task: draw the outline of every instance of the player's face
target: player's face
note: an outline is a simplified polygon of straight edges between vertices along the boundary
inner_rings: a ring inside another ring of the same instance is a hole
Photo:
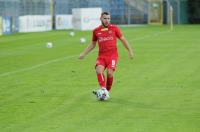
[[[108,15],[104,14],[101,18],[101,22],[104,27],[107,27],[110,23],[110,15]]]

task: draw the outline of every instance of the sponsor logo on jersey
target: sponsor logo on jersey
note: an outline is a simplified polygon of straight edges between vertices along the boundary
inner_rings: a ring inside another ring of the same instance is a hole
[[[107,37],[99,37],[98,41],[100,42],[113,40],[114,38],[111,36]]]

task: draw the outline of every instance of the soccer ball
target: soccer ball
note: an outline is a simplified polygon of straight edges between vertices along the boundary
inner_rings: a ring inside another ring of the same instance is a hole
[[[100,88],[97,92],[96,97],[97,95],[97,99],[102,101],[107,100],[108,100],[110,96],[109,95],[109,91],[108,93],[107,89],[104,89]]]
[[[52,48],[53,47],[53,43],[49,42],[47,42],[46,47],[48,48]]]
[[[82,43],[82,44],[86,42],[86,39],[83,37],[80,38],[80,43]]]
[[[75,37],[75,33],[72,31],[68,34],[73,37],[74,35]]]

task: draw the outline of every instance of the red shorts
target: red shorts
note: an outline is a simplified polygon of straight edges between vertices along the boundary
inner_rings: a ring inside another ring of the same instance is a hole
[[[118,57],[117,56],[113,57],[107,56],[99,56],[96,61],[96,66],[101,65],[108,69],[112,69],[115,70],[116,68],[117,63],[118,61]]]

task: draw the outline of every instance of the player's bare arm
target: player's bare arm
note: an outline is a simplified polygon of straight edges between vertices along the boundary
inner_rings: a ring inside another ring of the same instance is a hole
[[[80,54],[79,59],[84,59],[85,56],[96,47],[96,41],[92,41],[84,51]]]
[[[128,50],[130,60],[131,58],[132,60],[134,56],[133,51],[128,42],[125,38],[125,37],[122,36],[120,39],[120,40],[126,49]]]

